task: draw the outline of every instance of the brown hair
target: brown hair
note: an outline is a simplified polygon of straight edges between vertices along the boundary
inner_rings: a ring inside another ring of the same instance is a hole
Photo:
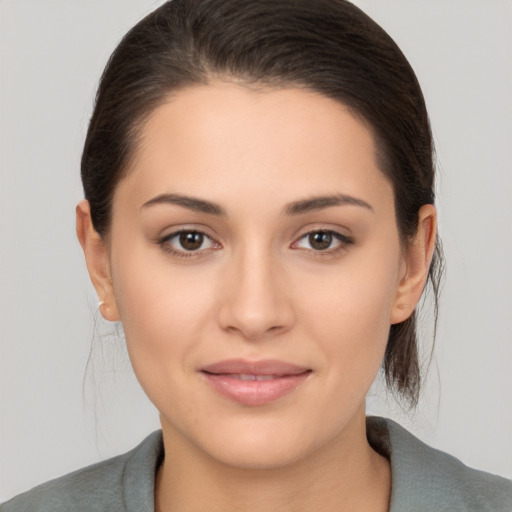
[[[206,84],[214,78],[231,80],[255,86],[298,86],[320,93],[347,105],[372,128],[377,143],[379,167],[393,183],[397,223],[402,242],[407,245],[416,231],[420,206],[434,203],[434,151],[429,121],[423,96],[414,72],[398,47],[383,29],[349,1],[340,0],[171,0],[152,12],[127,33],[112,55],[101,78],[82,156],[81,170],[85,196],[90,203],[93,225],[101,235],[107,234],[110,223],[112,199],[116,186],[126,173],[141,127],[150,114],[174,92],[193,84]],[[388,387],[397,391],[413,406],[418,400],[420,381],[416,329],[416,312],[407,321],[391,326],[383,365]],[[442,256],[438,240],[428,277],[434,293],[436,319]]]

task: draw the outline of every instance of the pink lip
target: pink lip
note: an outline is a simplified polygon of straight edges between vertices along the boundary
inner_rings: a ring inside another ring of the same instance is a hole
[[[223,361],[209,365],[201,369],[201,373],[215,390],[224,396],[244,405],[251,406],[263,405],[274,401],[292,392],[310,376],[311,370],[307,368],[276,360],[249,361],[238,359]],[[245,380],[258,378],[263,380]]]

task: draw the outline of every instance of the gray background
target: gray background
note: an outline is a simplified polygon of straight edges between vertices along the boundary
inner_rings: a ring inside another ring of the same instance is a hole
[[[124,32],[161,1],[145,0],[0,0],[0,493],[0,501],[48,479],[130,448],[158,425],[158,416],[136,384],[121,342],[112,335],[116,328],[103,322],[96,313],[96,301],[74,233],[74,206],[81,198],[79,157],[96,85],[104,63]],[[512,94],[512,4],[511,0],[362,0],[357,3],[392,35],[414,66],[425,92],[437,145],[440,171],[438,191],[440,226],[448,262],[435,355],[421,402],[415,413],[403,414],[377,383],[368,400],[369,411],[397,418],[421,438],[479,468],[512,477],[512,412],[510,396],[512,388],[512,177]],[[425,355],[430,351],[428,335],[424,343]],[[427,315],[424,330],[430,332]]]

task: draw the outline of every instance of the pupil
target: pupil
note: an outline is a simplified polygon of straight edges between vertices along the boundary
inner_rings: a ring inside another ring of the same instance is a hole
[[[332,242],[332,234],[325,232],[318,232],[309,235],[309,240],[311,247],[317,250],[324,250],[329,248]]]
[[[197,232],[185,232],[180,234],[180,243],[183,248],[191,251],[198,250],[201,246],[203,242],[203,238],[204,238],[202,234]]]

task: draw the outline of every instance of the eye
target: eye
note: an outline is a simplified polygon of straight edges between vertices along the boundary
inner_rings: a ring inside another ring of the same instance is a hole
[[[299,240],[293,244],[294,248],[312,250],[316,252],[322,252],[331,253],[344,248],[348,245],[353,243],[352,239],[338,232],[330,230],[318,230],[304,234]]]
[[[167,251],[179,256],[191,256],[191,253],[195,253],[219,247],[219,244],[206,234],[202,232],[194,230],[181,230],[167,236],[160,241],[160,243]]]

